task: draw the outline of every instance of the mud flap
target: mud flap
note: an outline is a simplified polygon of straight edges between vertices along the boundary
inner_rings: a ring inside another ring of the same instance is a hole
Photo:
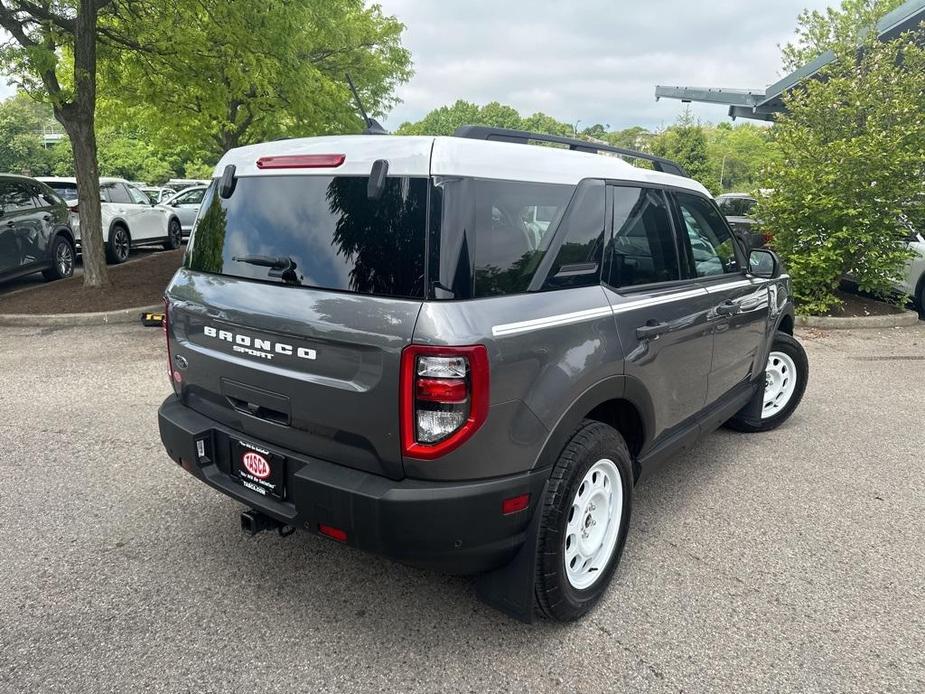
[[[746,405],[737,413],[736,418],[751,426],[759,426],[762,421],[762,414],[766,381],[766,372],[762,371],[759,376],[755,393]]]
[[[542,506],[546,496],[546,485],[544,485],[543,492],[535,509],[522,547],[511,561],[503,567],[479,576],[476,583],[476,591],[479,598],[487,604],[527,624],[531,624],[536,620],[534,595],[537,564],[539,525],[542,518]]]

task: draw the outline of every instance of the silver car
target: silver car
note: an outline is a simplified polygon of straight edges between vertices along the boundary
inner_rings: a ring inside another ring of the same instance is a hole
[[[184,238],[189,236],[197,215],[206,190],[208,186],[195,186],[186,189],[169,199],[163,204],[172,209],[173,212],[180,220],[182,231]]]

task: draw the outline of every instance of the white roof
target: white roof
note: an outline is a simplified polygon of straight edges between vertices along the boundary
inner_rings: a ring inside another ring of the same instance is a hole
[[[375,160],[385,158],[389,163],[389,175],[402,176],[448,175],[536,182],[575,184],[584,178],[602,178],[673,185],[709,194],[703,186],[692,179],[636,167],[618,157],[547,147],[452,137],[431,137],[350,135],[283,140],[252,145],[231,150],[222,157],[215,170],[215,177],[220,177],[226,165],[235,164],[237,176],[272,175],[330,175],[334,173],[345,175],[368,175]],[[335,168],[287,169],[257,169],[257,160],[263,157],[294,155],[301,154],[345,154],[344,163]]]

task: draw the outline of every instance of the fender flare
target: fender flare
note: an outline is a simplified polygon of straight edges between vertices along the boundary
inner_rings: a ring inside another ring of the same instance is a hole
[[[613,400],[624,400],[636,409],[642,425],[642,449],[649,443],[654,426],[654,408],[651,397],[641,381],[633,377],[622,374],[605,378],[592,385],[570,404],[550,431],[535,462],[533,469],[551,468],[580,424],[582,420],[598,406]]]

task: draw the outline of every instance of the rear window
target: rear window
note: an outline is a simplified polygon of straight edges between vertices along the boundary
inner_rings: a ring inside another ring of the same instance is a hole
[[[185,263],[192,270],[269,282],[387,296],[423,297],[426,217],[428,180],[424,178],[390,177],[380,198],[371,200],[367,195],[368,177],[298,176],[260,176],[239,178],[230,199],[222,199],[211,186],[207,192]]]
[[[51,182],[46,183],[52,190],[65,200],[76,200],[78,196],[77,186],[76,183],[64,182]]]

